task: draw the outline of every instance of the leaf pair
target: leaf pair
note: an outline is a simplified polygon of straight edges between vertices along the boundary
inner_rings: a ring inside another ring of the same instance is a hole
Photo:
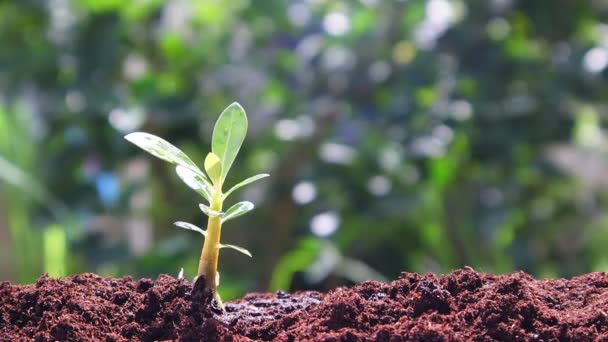
[[[248,201],[244,201],[236,203],[232,206],[225,212],[221,212],[211,209],[210,207],[203,204],[199,204],[199,208],[209,217],[220,217],[222,223],[223,223],[243,215],[248,212],[254,209],[254,204]]]
[[[241,147],[247,132],[248,123],[245,111],[236,101],[222,112],[215,125],[212,137],[212,151],[206,156],[204,164],[205,173],[181,150],[165,140],[149,133],[139,132],[128,134],[125,139],[160,159],[164,160],[176,165],[176,172],[180,179],[189,187],[198,193],[211,203],[214,186],[220,190],[233,163]],[[234,191],[257,180],[267,177],[269,174],[261,174],[247,178],[234,186],[221,197],[222,202]]]
[[[207,235],[206,231],[205,231],[199,227],[187,222],[179,221],[174,223],[176,226],[185,229],[194,231],[199,233],[206,237]],[[218,248],[229,248],[237,251],[246,255],[252,258],[252,254],[246,249],[235,245],[227,244],[220,244],[219,243]]]
[[[228,107],[222,112],[215,125],[212,137],[212,154],[215,155],[214,159],[219,159],[220,164],[218,168],[218,179],[223,182],[239,151],[246,135],[248,124],[247,118],[244,110],[239,104],[235,102]],[[128,135],[124,138],[153,155],[161,159],[177,165],[180,165],[204,176],[202,172],[196,165],[183,151],[161,138],[148,133],[140,132],[136,132]]]

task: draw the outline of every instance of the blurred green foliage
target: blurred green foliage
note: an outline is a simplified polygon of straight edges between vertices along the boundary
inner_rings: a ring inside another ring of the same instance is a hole
[[[65,274],[89,271],[109,275],[153,276],[185,269],[186,277],[195,274],[201,242],[171,225],[178,218],[204,226],[204,216],[191,204],[197,195],[182,188],[171,167],[145,157],[121,138],[126,133],[140,129],[166,138],[202,164],[215,116],[227,105],[237,100],[248,110],[250,134],[227,185],[251,174],[270,171],[272,177],[241,194],[256,204],[255,213],[224,230],[225,239],[248,247],[256,257],[251,261],[227,253],[222,259],[223,296],[229,298],[250,290],[314,288],[325,289],[367,277],[395,278],[400,271],[443,272],[467,265],[492,273],[522,269],[538,276],[566,276],[608,268],[608,227],[606,109],[608,50],[608,1],[537,0],[278,1],[156,0],[127,1],[107,0],[0,1],[0,177],[0,278],[28,282],[44,271]],[[65,270],[53,269],[44,258],[65,261]],[[56,257],[47,254],[63,245]]]

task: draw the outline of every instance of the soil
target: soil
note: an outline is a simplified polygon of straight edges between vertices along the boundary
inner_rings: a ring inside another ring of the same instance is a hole
[[[134,340],[233,341],[269,340],[282,341],[572,341],[608,341],[608,273],[592,273],[569,279],[537,280],[522,272],[506,275],[485,274],[467,268],[442,276],[405,273],[389,284],[370,281],[351,287],[339,288],[326,294],[316,292],[276,293],[252,293],[239,300],[226,304],[226,313],[220,310],[201,280],[194,284],[162,274],[158,279],[105,278],[92,274],[80,274],[62,280],[43,276],[33,285],[14,285],[7,282],[0,283],[0,341],[36,340],[41,341],[130,341]]]

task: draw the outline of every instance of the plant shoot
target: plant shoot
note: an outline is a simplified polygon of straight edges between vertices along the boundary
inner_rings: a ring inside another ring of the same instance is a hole
[[[208,218],[207,230],[204,230],[190,223],[178,221],[174,224],[178,227],[194,231],[203,235],[204,239],[197,276],[205,276],[206,286],[212,290],[216,299],[222,305],[216,289],[219,284],[219,274],[217,270],[219,250],[223,248],[230,248],[251,257],[251,253],[247,250],[238,246],[220,243],[221,231],[223,223],[240,216],[252,210],[255,206],[249,201],[239,202],[224,210],[224,203],[228,196],[238,189],[257,180],[267,177],[269,174],[261,174],[250,177],[235,185],[224,193],[223,188],[228,173],[241,147],[247,133],[248,123],[245,110],[236,102],[226,108],[219,117],[213,130],[211,151],[206,156],[202,170],[182,151],[163,139],[149,133],[139,132],[129,134],[124,138],[156,157],[176,165],[177,176],[189,187],[198,193],[207,202],[199,204],[199,208]]]

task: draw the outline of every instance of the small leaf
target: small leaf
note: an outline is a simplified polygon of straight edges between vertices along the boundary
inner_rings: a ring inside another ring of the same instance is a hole
[[[174,225],[181,228],[194,231],[199,233],[206,237],[206,231],[190,223],[186,222],[179,221],[174,223]]]
[[[210,203],[212,198],[211,190],[212,186],[208,180],[199,174],[192,171],[191,170],[180,165],[176,166],[176,172],[179,178],[189,187],[194,190],[202,196]]]
[[[143,132],[137,132],[126,135],[125,139],[158,158],[187,168],[195,172],[203,173],[188,156],[178,148],[161,138],[151,134]]]
[[[199,207],[207,216],[212,217],[222,217],[224,213],[216,211],[207,206],[203,204],[199,204]]]
[[[248,212],[254,209],[254,204],[248,201],[244,201],[235,204],[228,209],[224,214],[222,218],[222,222],[225,222],[243,215]]]
[[[234,191],[244,186],[254,182],[260,179],[262,179],[269,176],[269,174],[260,174],[253,176],[246,179],[235,185],[223,195],[223,199],[225,199]]]
[[[220,182],[223,183],[229,170],[233,163],[238,153],[245,138],[247,131],[248,123],[245,111],[238,103],[234,102],[223,111],[217,121],[214,128],[212,138],[212,152],[218,156],[221,161],[221,173]]]
[[[218,156],[212,152],[209,152],[206,157],[204,163],[205,170],[210,178],[216,186],[220,184],[221,170],[221,162]]]
[[[252,254],[246,249],[238,246],[227,244],[220,244],[219,246],[220,250],[222,248],[229,248],[235,250],[248,256],[251,258],[252,258]]]

